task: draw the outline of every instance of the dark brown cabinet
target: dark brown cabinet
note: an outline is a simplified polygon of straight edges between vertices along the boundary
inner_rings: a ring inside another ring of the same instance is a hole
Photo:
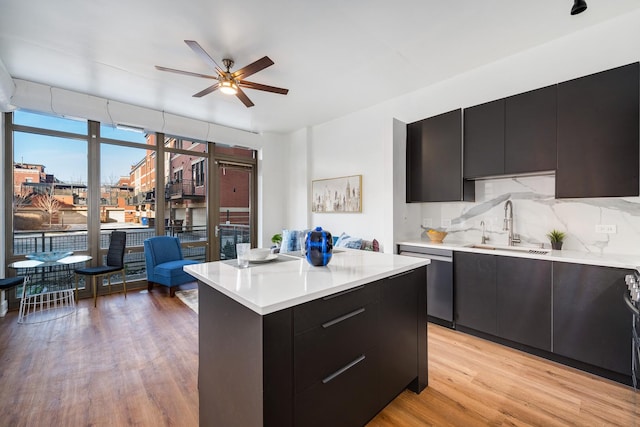
[[[492,335],[497,335],[497,322],[496,265],[496,257],[492,255],[457,252],[454,255],[454,282],[455,316],[456,326],[461,326]]]
[[[406,199],[408,203],[417,202],[474,201],[474,183],[463,183],[462,174],[462,121],[461,110],[459,109],[413,123],[407,124],[406,159],[406,170],[407,176]]]
[[[639,63],[629,65],[558,84],[558,115],[556,193],[556,198],[610,197],[639,196]]]
[[[358,425],[366,423],[372,411],[377,412],[377,383],[374,373],[377,365],[379,318],[379,300],[380,286],[378,282],[316,300],[293,308],[293,336],[294,425],[316,426],[335,425]]]
[[[555,262],[553,268],[553,352],[566,357],[625,375],[631,375],[631,361],[632,315],[623,302],[623,295],[626,290],[625,275],[630,274],[628,270],[606,267]]]
[[[420,301],[425,302],[426,267],[393,276],[367,285],[297,306],[293,309],[294,339],[293,345],[294,361],[294,425],[315,426],[352,426],[363,425],[376,413],[410,385],[416,390],[421,390],[427,384],[426,323],[426,308],[418,305]],[[417,377],[416,369],[422,370]]]
[[[551,351],[551,311],[552,263],[549,261],[499,256],[497,260],[497,273],[496,277],[497,297],[497,336],[514,342],[547,351]]]
[[[494,101],[464,109],[464,179],[471,179],[489,176],[495,176],[504,174],[504,154],[505,108],[504,99]]]
[[[556,86],[554,85],[464,109],[464,178],[469,179],[504,175],[536,173],[555,170],[556,166]]]
[[[557,86],[554,85],[505,98],[504,174],[521,174],[556,170],[556,122]]]
[[[418,393],[427,386],[427,365],[426,266],[261,316],[207,285],[199,285],[201,314],[199,318],[200,337],[199,362],[200,421],[203,425],[248,426],[362,426],[406,388]]]
[[[551,351],[551,262],[524,258],[457,252],[454,260],[455,272],[456,326],[460,326],[508,340],[514,343]]]
[[[626,290],[625,275],[632,272],[624,269],[505,256],[462,252],[454,253],[455,327],[464,332],[468,332],[559,361],[626,384],[631,379],[632,315],[622,298]]]
[[[416,376],[415,365],[427,359],[426,348],[426,343],[419,343],[416,339],[420,328],[427,323],[426,307],[418,307],[417,301],[425,299],[416,297],[421,293],[425,294],[426,272],[425,268],[408,272],[382,280],[380,292],[380,324],[379,345],[380,356],[385,358],[385,368],[379,371],[379,399],[380,407],[384,407],[412,382]],[[427,375],[426,369],[422,374]]]

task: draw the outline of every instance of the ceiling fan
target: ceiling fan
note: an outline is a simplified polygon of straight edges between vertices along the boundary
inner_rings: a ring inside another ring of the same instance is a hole
[[[245,88],[265,91],[285,95],[288,93],[288,89],[281,88],[248,81],[245,78],[262,70],[274,64],[272,60],[266,56],[232,73],[231,69],[234,64],[234,60],[226,58],[222,60],[225,69],[219,66],[196,41],[190,40],[185,40],[185,43],[210,66],[215,69],[217,76],[197,73],[159,66],[154,66],[157,70],[192,76],[217,80],[217,82],[203,90],[193,95],[193,97],[202,97],[219,89],[226,94],[235,95],[243,102],[246,107],[252,107],[254,104],[241,88]]]

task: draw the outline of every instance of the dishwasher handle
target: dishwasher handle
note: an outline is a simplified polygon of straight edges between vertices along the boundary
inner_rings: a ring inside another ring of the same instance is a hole
[[[401,251],[400,254],[401,255],[416,257],[430,259],[434,261],[453,262],[453,258],[451,257],[442,256],[438,255],[431,255],[423,253],[411,252],[405,251]]]

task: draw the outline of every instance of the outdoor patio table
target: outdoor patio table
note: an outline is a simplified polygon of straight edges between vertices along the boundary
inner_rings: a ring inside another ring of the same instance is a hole
[[[18,323],[36,323],[56,319],[71,314],[75,309],[73,278],[73,272],[79,265],[93,259],[87,255],[71,255],[56,261],[49,261],[27,260],[11,263],[9,267],[17,270],[18,275],[25,276],[25,281],[22,287]]]

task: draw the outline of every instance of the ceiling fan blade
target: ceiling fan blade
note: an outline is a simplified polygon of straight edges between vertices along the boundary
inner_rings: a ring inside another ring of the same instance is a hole
[[[231,74],[235,78],[245,78],[274,64],[274,63],[269,57],[265,56],[264,57],[236,71]]]
[[[244,104],[247,108],[254,106],[254,104],[243,91],[239,88],[238,89],[236,95]]]
[[[213,92],[219,88],[219,82],[218,82],[213,85],[193,95],[193,97],[197,97],[199,98],[204,96],[208,94]]]
[[[288,94],[288,89],[271,86],[266,85],[252,82],[244,80],[238,82],[239,86],[252,89],[265,91],[284,95]]]
[[[184,40],[187,45],[202,59],[206,62],[205,63],[215,69],[220,75],[225,75],[222,69],[216,62],[196,41],[190,40]]]
[[[171,72],[184,75],[199,77],[211,79],[216,79],[219,77],[214,76],[180,70],[156,65],[155,68],[158,70],[162,71]]]

